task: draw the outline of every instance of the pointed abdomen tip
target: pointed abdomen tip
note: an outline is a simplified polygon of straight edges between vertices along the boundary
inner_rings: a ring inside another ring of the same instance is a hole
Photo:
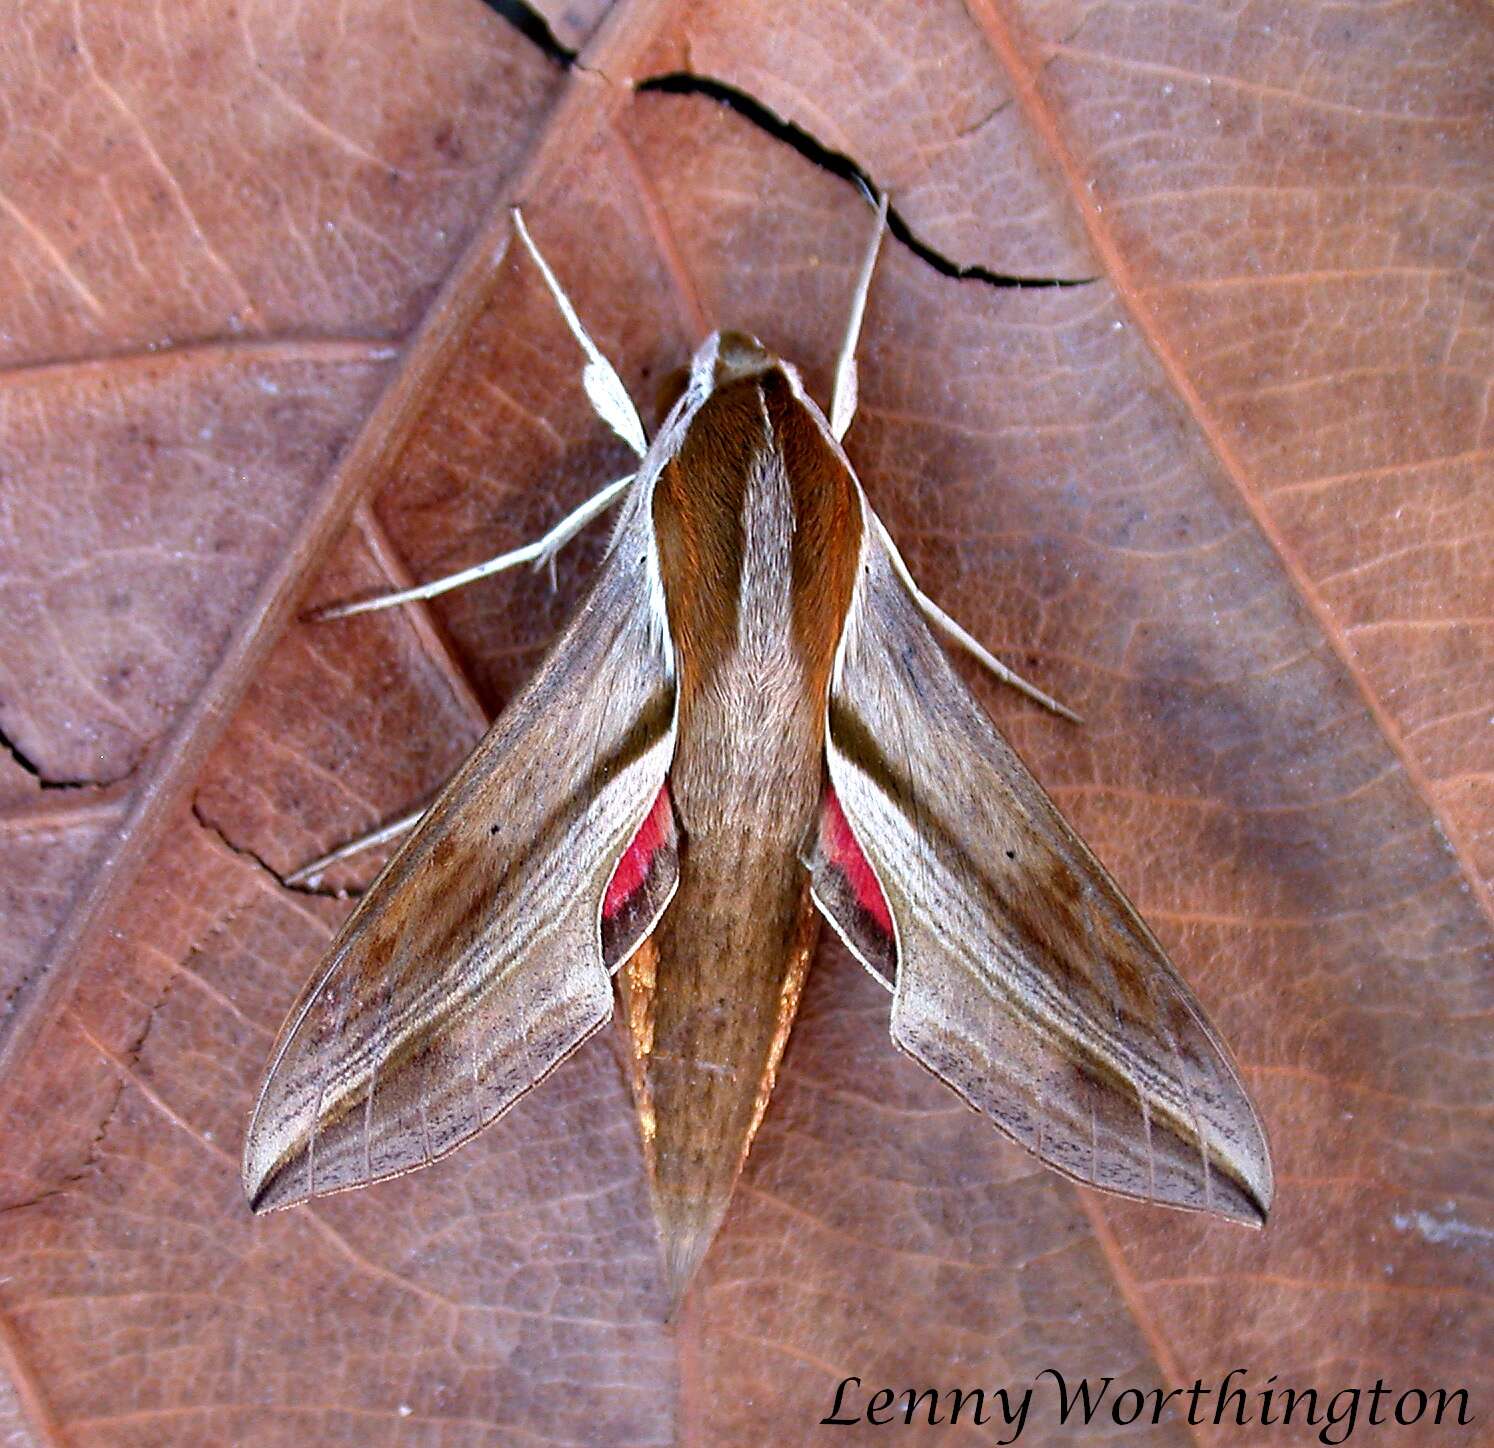
[[[721,1224],[729,1199],[718,1202],[697,1202],[656,1197],[654,1205],[660,1236],[664,1283],[669,1304],[668,1318],[676,1317],[684,1297]]]

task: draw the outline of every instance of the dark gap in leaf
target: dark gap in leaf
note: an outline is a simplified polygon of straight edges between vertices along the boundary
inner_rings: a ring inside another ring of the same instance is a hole
[[[4,731],[0,729],[0,744],[16,763],[27,773],[38,780],[44,787],[48,787],[48,782],[43,778],[39,769],[14,743]]]
[[[492,11],[515,28],[528,40],[542,50],[549,59],[564,69],[572,68],[578,53],[560,44],[544,16],[521,0],[482,0]]]
[[[93,789],[114,781],[99,781],[88,779],[51,779],[44,775],[40,769],[11,739],[4,731],[0,729],[0,746],[23,771],[35,779],[43,790],[76,790]]]
[[[194,800],[191,810],[198,824],[214,836],[223,847],[233,854],[248,861],[268,875],[283,889],[309,896],[340,900],[359,900],[365,891],[358,887],[335,888],[303,883],[289,883],[286,878],[253,849],[237,844],[226,835],[222,829],[206,816],[199,803]]]
[[[869,174],[852,158],[828,147],[803,128],[780,117],[750,95],[729,84],[687,73],[678,72],[649,78],[635,86],[639,92],[703,96],[725,106],[777,140],[788,145],[813,164],[855,185],[869,198],[880,194]],[[977,264],[962,265],[947,258],[919,239],[894,207],[889,207],[888,226],[893,236],[938,273],[957,280],[975,280],[1000,288],[1047,288],[1089,285],[1095,278],[1035,278],[999,273]]]
[[[850,157],[827,146],[803,128],[783,118],[749,94],[724,82],[683,71],[648,78],[635,86],[637,92],[703,96],[725,106],[782,143],[788,145],[813,164],[857,186],[873,203],[879,194],[868,173]],[[893,236],[938,273],[957,280],[975,280],[1000,288],[1050,288],[1088,285],[1097,278],[1024,277],[1001,273],[977,264],[962,265],[946,257],[918,238],[895,207],[889,207],[888,226]],[[560,43],[544,16],[522,0],[484,0],[485,4],[560,67],[570,70],[575,64],[579,54]]]

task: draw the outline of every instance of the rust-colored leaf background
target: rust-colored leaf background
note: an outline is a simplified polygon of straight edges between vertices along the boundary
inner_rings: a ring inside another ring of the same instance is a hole
[[[820,1440],[835,1384],[1025,1387],[1044,1367],[1151,1388],[1248,1369],[1251,1385],[1468,1387],[1479,1422],[1414,1441],[1488,1442],[1492,1222],[1489,1209],[1491,391],[1494,51],[1487,8],[1464,2],[1202,4],[922,0],[777,6],[732,0],[556,5],[506,18],[477,4],[31,6],[8,0],[0,27],[0,858],[0,985],[0,1426],[11,1444],[788,1444]],[[598,1038],[480,1141],[424,1174],[259,1221],[242,1204],[236,1156],[272,1031],[347,904],[281,885],[294,865],[428,795],[534,665],[604,544],[598,529],[562,559],[557,588],[526,572],[406,613],[308,627],[303,605],[454,568],[538,533],[624,463],[582,398],[574,347],[508,234],[515,200],[640,399],[713,324],[748,326],[801,365],[822,399],[869,216],[853,188],[784,134],[707,96],[636,89],[660,75],[714,80],[866,170],[926,252],[891,244],[873,289],[852,457],[919,577],[973,631],[1088,717],[1072,730],[972,674],[974,688],[1149,918],[1236,1048],[1275,1145],[1278,1206],[1263,1234],[1098,1197],[1037,1168],[887,1043],[887,998],[833,942],[821,949],[780,1087],[721,1238],[679,1322],[666,1325],[634,1124],[612,1042]],[[1178,1414],[1129,1435],[1159,1444],[1265,1442],[1265,1429],[1189,1428]],[[843,1441],[1000,1442],[1001,1428],[842,1429]],[[1046,1389],[1021,1442],[1110,1440],[1115,1425],[1060,1429]],[[945,274],[936,259],[993,273],[1094,280],[1064,289],[1013,290]]]

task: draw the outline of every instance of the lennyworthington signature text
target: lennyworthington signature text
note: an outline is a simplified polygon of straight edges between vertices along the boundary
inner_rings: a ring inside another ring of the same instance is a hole
[[[1190,1426],[1241,1427],[1303,1425],[1318,1429],[1317,1438],[1326,1445],[1345,1444],[1358,1426],[1469,1425],[1474,1421],[1466,1388],[1393,1388],[1378,1378],[1372,1388],[1346,1387],[1330,1392],[1317,1388],[1280,1385],[1273,1373],[1257,1388],[1247,1386],[1248,1369],[1232,1368],[1216,1386],[1197,1380],[1188,1388],[1116,1388],[1113,1377],[1068,1379],[1056,1369],[1043,1369],[1026,1388],[917,1388],[867,1387],[856,1375],[843,1378],[836,1387],[833,1406],[820,1423],[833,1426],[1000,1425],[1008,1434],[992,1440],[1003,1445],[1020,1441],[1037,1397],[1052,1397],[1046,1407],[1060,1426],[1157,1424],[1185,1417]]]

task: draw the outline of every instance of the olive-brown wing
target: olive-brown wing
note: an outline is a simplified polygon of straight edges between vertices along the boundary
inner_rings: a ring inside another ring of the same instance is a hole
[[[616,866],[661,794],[673,744],[674,695],[664,641],[648,600],[646,499],[634,496],[592,591],[533,679],[500,717],[349,918],[282,1028],[246,1140],[242,1180],[257,1211],[406,1172],[427,1164],[479,1131],[540,1080],[610,1016],[613,994],[600,929],[604,897]],[[649,889],[667,899],[674,852],[660,849],[649,863]]]
[[[873,518],[864,567],[847,624],[829,707],[828,763],[834,795],[885,896],[895,934],[893,1040],[1018,1142],[1070,1177],[1127,1195],[1261,1224],[1273,1195],[1269,1153],[1257,1115],[1224,1046],[1145,924],[981,710],[934,639],[900,573],[890,541]],[[854,891],[827,877],[816,893],[821,902],[862,901],[839,925],[850,940],[866,929],[867,884]]]

